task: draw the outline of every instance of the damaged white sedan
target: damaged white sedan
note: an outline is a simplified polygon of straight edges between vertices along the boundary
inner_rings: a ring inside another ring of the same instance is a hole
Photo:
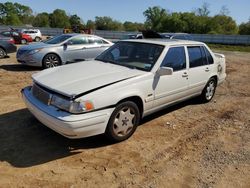
[[[225,69],[225,57],[221,54],[215,54],[203,43],[191,41],[171,40],[151,40],[130,40],[118,42],[100,55],[93,61],[89,61],[53,68],[39,72],[33,75],[33,85],[25,88],[22,91],[23,98],[28,108],[33,115],[45,125],[64,136],[70,138],[81,138],[105,133],[111,139],[115,141],[121,141],[130,137],[135,131],[140,121],[140,119],[148,115],[174,103],[182,101],[192,97],[199,96],[204,102],[208,102],[213,98],[217,85],[221,83],[226,77]]]

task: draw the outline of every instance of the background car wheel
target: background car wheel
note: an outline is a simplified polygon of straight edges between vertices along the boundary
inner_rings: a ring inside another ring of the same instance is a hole
[[[55,67],[61,65],[61,61],[58,55],[54,54],[47,54],[43,59],[43,68],[50,68]]]
[[[5,57],[6,55],[6,53],[4,49],[2,48],[0,48],[0,59]]]
[[[41,38],[39,37],[35,37],[35,42],[37,42],[41,41]]]
[[[27,44],[27,40],[25,39],[21,39],[21,44]]]
[[[217,84],[215,79],[213,78],[211,78],[208,82],[203,90],[202,94],[201,95],[201,99],[203,102],[207,102],[211,101],[215,93],[216,88]]]
[[[124,102],[117,105],[110,118],[105,133],[107,137],[111,140],[115,142],[119,142],[128,139],[135,131],[139,123],[140,119],[140,113],[138,107],[134,102],[128,101]]]

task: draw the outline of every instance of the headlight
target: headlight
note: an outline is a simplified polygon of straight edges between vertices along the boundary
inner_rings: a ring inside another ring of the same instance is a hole
[[[30,55],[34,54],[42,50],[42,48],[38,49],[32,50],[29,52],[29,56]]]
[[[50,104],[59,108],[60,109],[67,111],[71,113],[81,113],[89,111],[94,110],[94,106],[92,102],[90,101],[81,101],[83,100],[75,101],[70,101],[67,99],[62,98],[54,94],[51,100]]]

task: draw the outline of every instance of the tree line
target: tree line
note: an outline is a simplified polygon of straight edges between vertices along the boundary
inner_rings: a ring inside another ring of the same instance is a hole
[[[83,21],[77,14],[71,15],[66,14],[65,10],[57,9],[50,13],[45,12],[34,14],[33,10],[28,6],[26,6],[18,3],[7,2],[3,3],[0,3],[0,23],[4,25],[12,25],[16,26],[21,25],[31,25],[35,27],[69,28],[76,25],[80,25],[87,28],[99,30],[129,31],[138,31],[146,29],[151,29],[160,32],[183,32],[188,33],[211,34],[243,34],[250,35],[250,19],[247,23],[242,23],[238,26],[233,18],[229,14],[229,10],[224,6],[222,7],[220,12],[214,16],[210,16],[209,4],[205,3],[201,7],[189,12],[171,12],[158,6],[150,7],[142,13],[144,14],[146,21],[143,23],[125,21],[124,23],[107,16],[99,17],[95,17],[95,20],[88,20],[85,24]]]

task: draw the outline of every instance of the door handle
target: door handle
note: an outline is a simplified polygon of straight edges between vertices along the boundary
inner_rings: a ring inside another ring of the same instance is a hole
[[[208,67],[204,70],[207,72],[209,72],[210,71]]]
[[[81,48],[84,49],[88,49],[85,47]]]
[[[185,71],[182,75],[182,77],[188,77],[187,71],[186,73]]]

